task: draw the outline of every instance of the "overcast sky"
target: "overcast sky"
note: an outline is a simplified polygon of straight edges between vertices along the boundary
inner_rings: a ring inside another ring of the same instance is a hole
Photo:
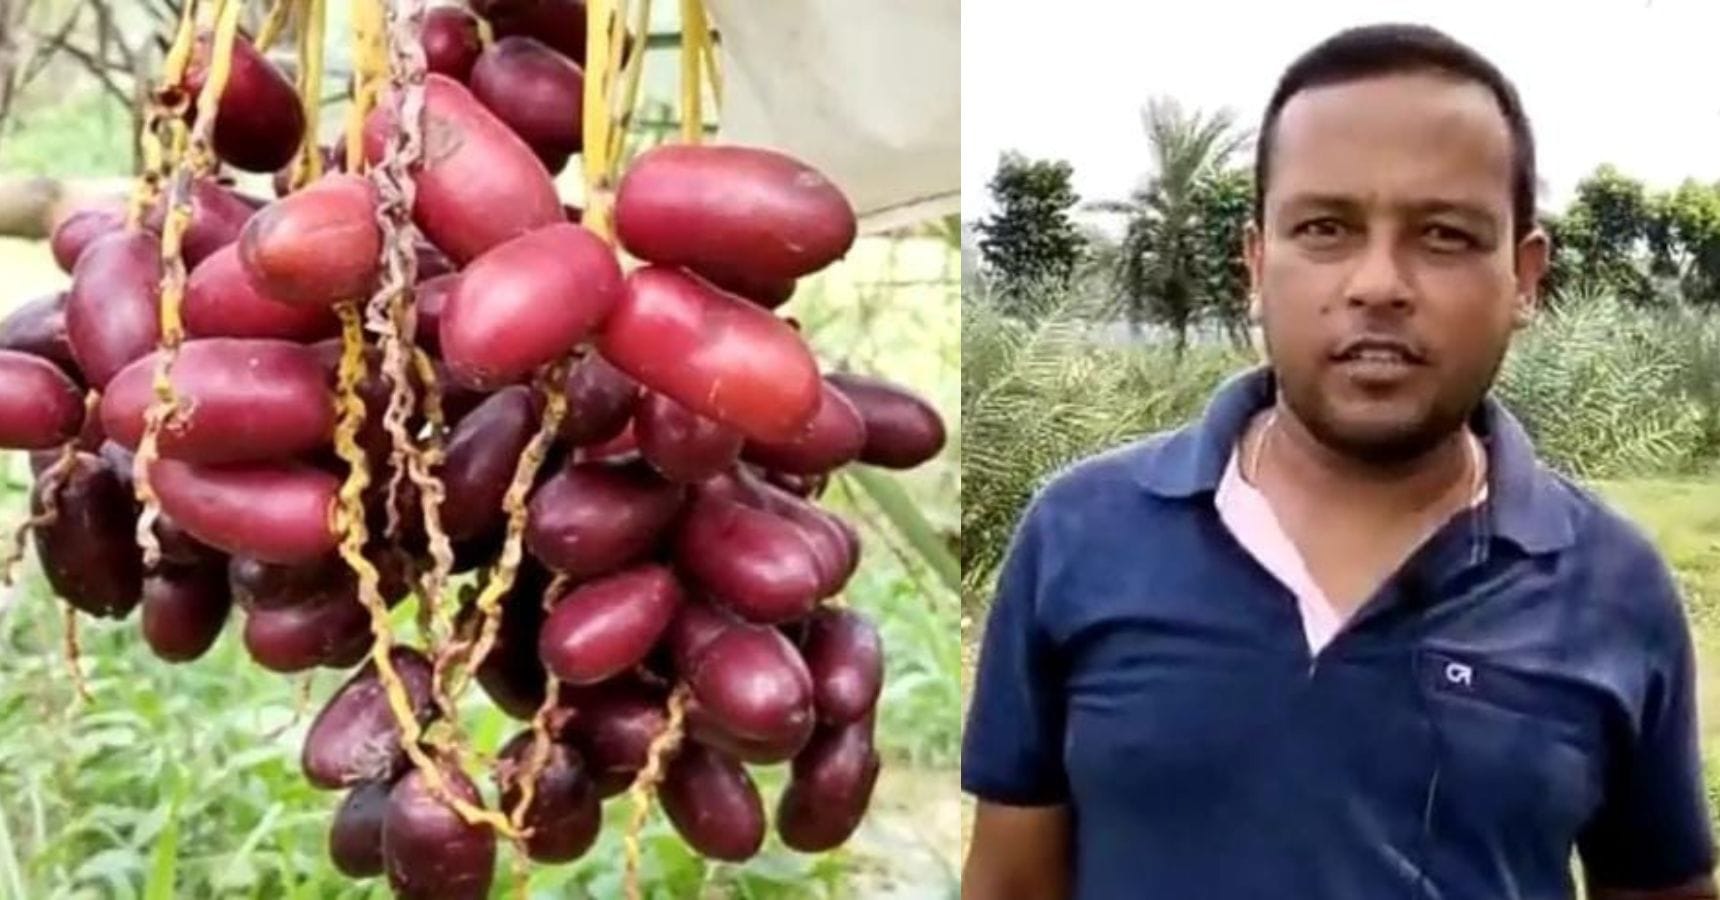
[[[1075,187],[1084,199],[1126,196],[1148,161],[1139,112],[1148,96],[1165,93],[1203,108],[1230,107],[1253,129],[1281,69],[1307,47],[1342,27],[1384,20],[1413,21],[1437,26],[1489,56],[1516,84],[1535,129],[1540,170],[1552,209],[1563,205],[1577,180],[1605,161],[1655,186],[1671,186],[1690,175],[1709,182],[1720,177],[1720,0],[1597,0],[1562,4],[1503,0],[1304,0],[1294,3],[1205,0],[1175,4],[1118,0],[968,0],[962,12],[962,182],[964,219],[976,218],[987,209],[985,185],[1004,149],[1068,160],[1075,165]]]

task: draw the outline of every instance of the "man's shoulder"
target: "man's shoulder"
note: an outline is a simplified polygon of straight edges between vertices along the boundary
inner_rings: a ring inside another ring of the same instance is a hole
[[[1594,559],[1598,555],[1637,571],[1665,566],[1660,551],[1646,531],[1613,502],[1592,487],[1550,470],[1543,470],[1551,489],[1557,492],[1565,503],[1573,528],[1573,550],[1586,559]]]
[[[1043,514],[1064,514],[1091,511],[1095,504],[1109,503],[1119,496],[1130,496],[1144,490],[1167,444],[1184,429],[1177,429],[1148,434],[1074,460],[1053,471],[1036,491],[1033,505],[1034,511]]]
[[[1586,582],[1597,588],[1600,600],[1614,607],[1614,612],[1658,640],[1673,637],[1685,627],[1683,603],[1676,579],[1661,550],[1646,530],[1600,492],[1563,475],[1549,472],[1547,476],[1564,497],[1572,516],[1574,540],[1567,551]]]

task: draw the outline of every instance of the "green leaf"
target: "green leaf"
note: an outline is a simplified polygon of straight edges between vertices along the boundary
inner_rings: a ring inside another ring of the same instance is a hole
[[[114,884],[126,884],[141,868],[141,861],[138,855],[130,848],[116,847],[101,851],[89,857],[77,870],[76,877],[79,881],[103,878]]]
[[[176,766],[173,770],[174,776],[173,794],[168,805],[165,823],[156,839],[152,855],[149,877],[144,890],[144,900],[171,900],[175,895],[179,832],[179,814],[181,805],[188,789],[188,781],[182,769]]]
[[[252,861],[251,856],[265,835],[269,832],[284,809],[284,805],[278,802],[271,804],[261,821],[252,830],[238,849],[233,854],[228,864],[216,880],[218,883],[226,885],[255,883],[257,876],[256,868]]]
[[[933,571],[951,592],[960,592],[960,571],[959,564],[919,509],[895,481],[882,473],[863,466],[855,466],[845,472],[845,476],[856,482],[879,507],[885,516],[909,544],[922,562]]]
[[[3,897],[21,900],[26,897],[20,863],[8,823],[6,814],[0,813],[0,887],[7,889]]]

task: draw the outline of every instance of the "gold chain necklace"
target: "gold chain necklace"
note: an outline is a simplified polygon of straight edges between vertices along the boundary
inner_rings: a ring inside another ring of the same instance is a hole
[[[1277,408],[1268,411],[1266,420],[1259,430],[1259,435],[1255,440],[1252,454],[1245,460],[1243,468],[1245,480],[1259,488],[1258,474],[1261,457],[1275,429],[1277,421]],[[1472,432],[1465,430],[1465,444],[1468,466],[1469,497],[1474,498],[1480,495],[1485,477],[1481,458],[1482,454],[1479,441]]]

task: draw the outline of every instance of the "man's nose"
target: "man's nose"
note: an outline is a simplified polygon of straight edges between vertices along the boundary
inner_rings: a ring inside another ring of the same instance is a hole
[[[1358,257],[1346,288],[1346,304],[1353,307],[1365,307],[1406,311],[1412,307],[1414,292],[1408,278],[1401,249],[1386,229],[1379,229],[1370,234]]]

